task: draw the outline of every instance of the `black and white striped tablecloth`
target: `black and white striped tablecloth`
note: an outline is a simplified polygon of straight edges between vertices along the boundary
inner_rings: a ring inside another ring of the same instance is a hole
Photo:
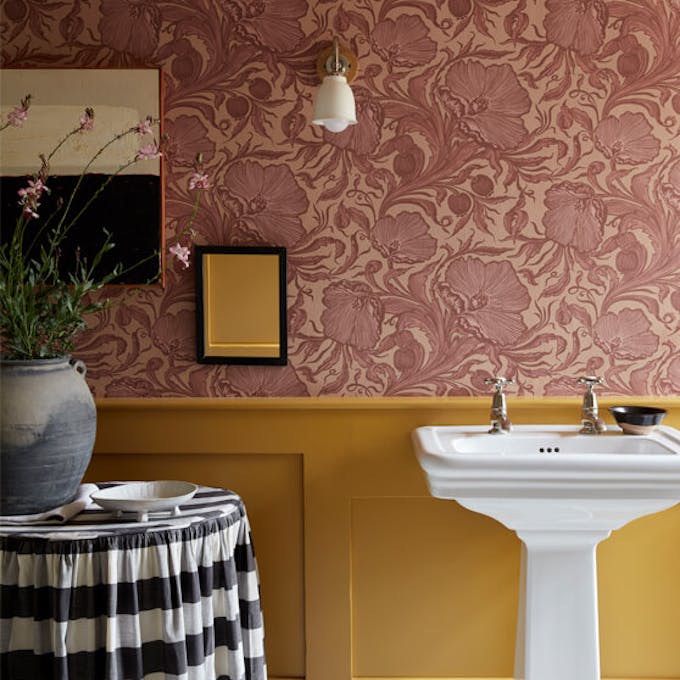
[[[9,680],[236,680],[266,680],[263,627],[257,568],[245,506],[237,494],[224,490],[201,486],[195,496],[181,507],[178,517],[167,513],[151,514],[148,522],[136,523],[134,516],[119,518],[93,504],[65,525],[0,526],[0,677]]]

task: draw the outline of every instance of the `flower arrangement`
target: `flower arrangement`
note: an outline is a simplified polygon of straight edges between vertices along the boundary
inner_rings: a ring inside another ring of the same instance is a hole
[[[71,137],[86,133],[94,128],[95,114],[91,108],[86,108],[77,125],[64,136],[47,155],[41,155],[41,168],[18,192],[18,214],[12,235],[0,247],[0,353],[3,359],[23,360],[60,357],[72,353],[76,336],[88,326],[87,317],[102,311],[110,305],[109,299],[92,295],[116,280],[124,271],[120,263],[104,274],[97,273],[102,257],[115,247],[111,234],[104,230],[100,248],[90,261],[76,253],[75,266],[65,275],[60,271],[59,260],[66,237],[84,213],[117,174],[133,164],[162,156],[163,139],[144,143],[132,158],[121,166],[78,205],[74,200],[90,167],[107,148],[130,135],[138,135],[144,140],[153,135],[153,127],[159,122],[148,116],[137,124],[116,134],[98,150],[86,164],[69,196],[57,199],[57,209],[43,219],[40,214],[42,197],[50,193],[49,178],[50,161]],[[194,237],[192,226],[197,214],[201,192],[209,187],[208,176],[203,172],[201,158],[197,157],[194,172],[189,181],[189,188],[196,192],[192,213],[186,226],[175,238],[168,250],[185,268],[189,267],[190,248],[180,242],[188,235]],[[32,96],[28,95],[8,113],[5,123],[0,124],[0,131],[13,127],[22,127],[28,118]]]

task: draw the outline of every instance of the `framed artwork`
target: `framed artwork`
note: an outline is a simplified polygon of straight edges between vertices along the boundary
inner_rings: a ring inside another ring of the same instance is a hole
[[[202,363],[285,365],[287,361],[286,255],[285,247],[252,247],[196,246],[195,253],[197,312],[197,360]]]
[[[49,160],[48,194],[43,194],[40,208],[41,222],[66,202],[82,176],[82,180],[70,209],[70,215],[76,215],[99,188],[107,185],[86,209],[70,232],[60,255],[60,269],[65,276],[77,257],[90,257],[98,251],[104,239],[104,230],[110,232],[115,246],[100,262],[101,271],[109,271],[120,261],[125,272],[115,283],[136,284],[158,281],[162,271],[164,235],[163,225],[162,166],[160,159],[131,162],[141,147],[154,140],[150,135],[127,134],[98,155],[98,151],[118,134],[150,116],[158,122],[161,118],[160,69],[5,69],[1,71],[0,108],[2,119],[30,93],[31,101],[27,119],[21,127],[9,127],[2,131],[0,150],[0,191],[3,238],[8,239],[19,212],[17,193],[41,167],[40,154],[48,155],[65,135],[77,126],[86,107],[94,109],[94,128],[69,138]],[[153,127],[153,137],[160,139],[159,123]]]

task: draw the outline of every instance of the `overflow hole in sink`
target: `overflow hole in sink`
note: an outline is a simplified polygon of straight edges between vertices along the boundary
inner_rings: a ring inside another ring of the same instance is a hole
[[[540,447],[539,450],[540,453],[559,453],[559,447]]]

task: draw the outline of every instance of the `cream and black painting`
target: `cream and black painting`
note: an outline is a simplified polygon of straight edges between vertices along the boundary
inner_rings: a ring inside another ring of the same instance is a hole
[[[109,272],[117,262],[122,264],[123,274],[114,282],[123,284],[144,283],[159,280],[163,238],[161,160],[156,153],[160,135],[160,71],[156,69],[56,69],[5,69],[0,72],[0,103],[2,120],[30,94],[30,103],[23,119],[6,126],[0,134],[1,212],[3,241],[8,239],[22,209],[19,192],[40,172],[43,157],[50,159],[45,182],[47,188],[40,196],[39,219],[35,218],[36,248],[68,210],[66,221],[78,217],[59,253],[59,270],[66,276],[77,258],[94,258],[109,231],[115,245],[98,264],[102,272]],[[62,140],[76,128],[81,128],[61,145]],[[94,117],[88,120],[86,109],[91,109]]]

